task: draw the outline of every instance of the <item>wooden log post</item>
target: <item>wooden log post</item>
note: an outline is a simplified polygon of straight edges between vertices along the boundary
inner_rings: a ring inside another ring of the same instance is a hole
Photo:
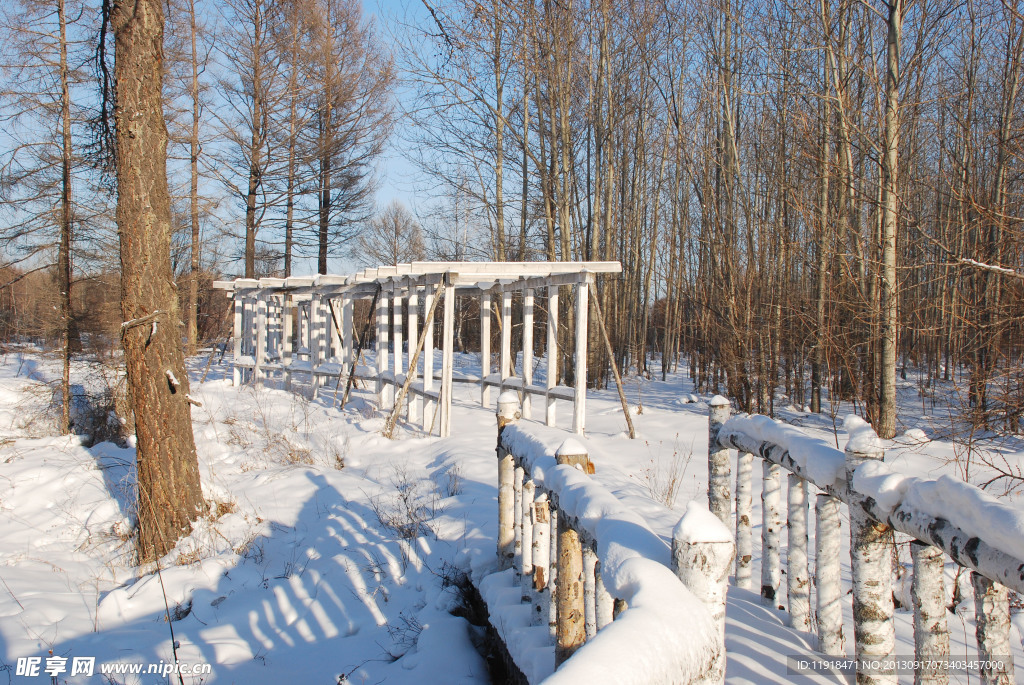
[[[555,662],[556,668],[565,661],[586,641],[583,560],[582,546],[579,534],[573,529],[567,512],[559,510],[558,523],[558,543],[556,587],[556,633]],[[589,456],[583,446],[574,439],[567,439],[557,450],[555,456],[558,464],[580,468],[584,473],[588,472]]]
[[[599,631],[614,620],[614,610],[615,600],[608,591],[603,580],[602,571],[600,561],[596,571],[596,608],[597,628]]]
[[[517,583],[521,583],[523,558],[523,513],[524,509],[523,502],[523,484],[525,473],[523,467],[517,464],[514,469],[513,482],[513,567],[515,571]]]
[[[597,634],[597,605],[596,576],[598,560],[597,554],[592,545],[583,545],[582,553],[584,596],[584,618],[585,634],[588,641]]]
[[[533,562],[532,581],[532,624],[536,626],[550,626],[551,593],[549,586],[550,574],[550,551],[551,547],[550,536],[551,528],[548,498],[546,493],[542,493],[536,499],[532,508],[532,558]]]
[[[780,554],[782,521],[780,504],[781,482],[781,467],[763,459],[762,522],[761,602],[764,606],[778,607],[778,592],[781,585],[781,567]]]
[[[534,481],[528,477],[522,486],[521,525],[521,548],[520,565],[521,587],[522,591],[521,600],[528,603],[533,601],[533,542],[534,538],[533,523],[533,509],[536,487]]]
[[[752,485],[753,455],[748,452],[739,452],[737,462],[736,509],[736,551],[735,580],[737,588],[752,589],[752,567],[753,539],[751,518],[752,514]]]
[[[892,656],[895,642],[892,557],[894,549],[893,529],[872,519],[865,509],[864,497],[851,488],[849,501],[855,655],[860,665],[880,660],[884,665]],[[875,432],[863,421],[846,419],[850,437],[845,449],[846,483],[853,483],[853,474],[857,467],[869,461],[882,460],[884,454]],[[867,670],[857,669],[857,683],[863,685],[896,684],[897,678],[894,670],[883,668]]]
[[[1013,651],[1010,640],[1010,618],[1007,588],[976,572],[970,572],[975,598],[976,633],[978,649],[978,658],[981,664],[980,674],[983,685],[1011,685],[1014,681]]]
[[[941,666],[941,662],[950,656],[950,639],[946,617],[947,612],[943,579],[944,567],[944,555],[940,549],[913,539],[911,543],[911,555],[913,564],[912,595],[914,615],[915,659],[918,663],[914,676],[915,685],[944,685],[949,682],[948,672]]]
[[[686,512],[673,531],[672,548],[672,564],[673,570],[686,587],[706,606],[714,619],[718,634],[719,651],[709,666],[701,682],[706,683],[723,683],[725,678],[726,655],[725,650],[725,615],[729,573],[735,556],[735,547],[730,528],[696,501],[690,501]]]
[[[501,434],[507,426],[516,422],[520,416],[518,397],[514,392],[499,396],[497,413],[498,437],[496,450],[498,459],[498,531],[497,550],[499,570],[512,569],[515,557],[514,508],[514,484],[515,468],[513,455],[502,446]]]
[[[841,570],[840,565],[841,544],[840,513],[840,499],[824,493],[817,495],[815,510],[816,527],[815,536],[816,619],[818,643],[818,651],[831,656],[845,656],[845,640],[843,630]]]
[[[725,398],[717,394],[711,401],[709,415],[709,432],[708,465],[709,483],[708,490],[709,508],[726,526],[730,526],[731,510],[730,457],[728,448],[718,445],[718,436],[722,426],[729,417],[730,411],[730,402]]]
[[[807,521],[808,512],[807,495],[807,481],[794,474],[788,474],[788,511],[787,588],[791,628],[802,631],[811,631],[810,595],[810,585],[808,555],[809,539]]]

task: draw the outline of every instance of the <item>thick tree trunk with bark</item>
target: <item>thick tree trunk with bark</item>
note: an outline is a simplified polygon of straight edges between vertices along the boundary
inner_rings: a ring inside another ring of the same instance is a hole
[[[137,435],[139,547],[142,560],[157,559],[172,548],[180,535],[188,532],[203,505],[188,399],[188,381],[183,359],[177,299],[170,262],[171,216],[166,170],[167,132],[162,108],[163,6],[159,0],[115,0],[110,17],[116,39],[115,66],[117,89],[116,113],[118,202],[116,214],[121,243],[123,346]]]

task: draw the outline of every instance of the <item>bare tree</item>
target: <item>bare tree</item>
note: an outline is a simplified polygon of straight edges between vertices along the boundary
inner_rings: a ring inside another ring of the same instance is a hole
[[[424,259],[427,255],[421,227],[406,205],[395,199],[367,223],[354,242],[353,257],[361,264],[367,266],[386,264],[396,265]]]

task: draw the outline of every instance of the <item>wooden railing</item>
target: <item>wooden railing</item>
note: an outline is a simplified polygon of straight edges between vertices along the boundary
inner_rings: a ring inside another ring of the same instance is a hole
[[[730,404],[723,397],[711,401],[709,424],[709,508],[727,525],[733,524],[730,449],[737,450],[735,513],[736,558],[735,577],[736,586],[750,589],[753,546],[751,519],[751,479],[755,454],[763,461],[761,597],[764,604],[782,608],[780,551],[783,527],[788,528],[786,590],[791,626],[817,634],[819,652],[832,656],[845,655],[840,566],[841,549],[840,504],[848,505],[855,651],[858,683],[895,683],[900,662],[914,663],[915,683],[946,683],[951,660],[946,601],[943,585],[944,555],[971,571],[976,609],[977,665],[983,683],[1010,683],[1014,680],[1007,587],[1024,593],[1024,511],[994,499],[978,488],[946,476],[936,481],[903,476],[883,463],[884,451],[871,427],[854,415],[845,421],[849,437],[844,452],[764,416],[730,416]],[[895,658],[894,595],[894,533],[911,536],[915,649],[914,659]],[[814,613],[811,609],[811,587],[808,557],[808,487],[815,486]],[[785,527],[781,499],[783,469],[788,472],[788,495]]]
[[[725,678],[724,627],[725,594],[734,552],[731,532],[700,504],[692,504],[674,532],[672,550],[649,527],[588,475],[594,471],[585,447],[574,439],[565,440],[555,451],[532,430],[516,424],[521,412],[517,393],[508,390],[498,398],[498,512],[497,571],[477,580],[494,626],[527,682],[564,683],[720,683]]]

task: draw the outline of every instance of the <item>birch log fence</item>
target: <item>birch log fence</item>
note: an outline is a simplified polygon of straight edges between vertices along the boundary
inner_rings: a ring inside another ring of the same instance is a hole
[[[722,683],[725,675],[724,629],[726,587],[734,553],[731,531],[700,505],[690,507],[675,529],[671,551],[643,520],[587,475],[595,469],[584,446],[575,439],[564,440],[555,451],[534,430],[518,423],[521,413],[518,395],[507,391],[498,398],[498,510],[497,571],[475,580],[487,605],[492,626],[498,632],[523,680],[556,685],[563,683],[603,683],[656,685],[660,683]]]
[[[881,444],[871,427],[855,415],[844,422],[850,437],[843,452],[765,416],[729,416],[729,401],[717,396],[711,403],[709,422],[709,509],[718,514],[731,512],[729,449],[737,452],[735,524],[736,545],[735,580],[737,587],[752,587],[753,536],[751,522],[752,461],[756,455],[763,462],[761,558],[761,597],[764,604],[783,609],[786,595],[791,626],[816,634],[819,652],[832,656],[845,656],[840,565],[841,554],[840,505],[848,506],[855,652],[857,683],[882,684],[896,683],[894,608],[894,536],[898,533],[911,538],[915,683],[947,683],[951,658],[943,576],[946,557],[970,572],[975,596],[978,658],[973,660],[983,684],[1014,683],[1007,587],[1024,594],[1024,512],[995,499],[978,488],[947,476],[932,480],[900,475],[884,463]],[[787,588],[782,592],[780,554],[783,524],[781,472],[787,471]],[[813,584],[809,573],[808,490],[815,489],[815,544]],[[816,591],[813,613],[810,600],[812,584]]]

